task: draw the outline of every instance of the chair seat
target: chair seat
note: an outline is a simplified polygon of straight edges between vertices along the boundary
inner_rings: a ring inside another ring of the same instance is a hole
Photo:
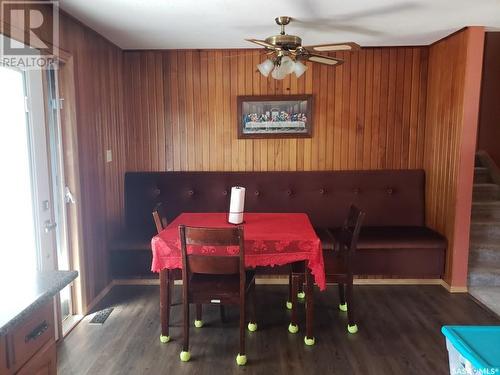
[[[334,239],[330,231],[326,228],[321,228],[315,227],[314,229],[317,235],[321,242],[322,248],[324,250],[333,250],[334,246]]]
[[[221,304],[239,304],[239,292],[240,282],[239,275],[221,275],[199,274],[193,274],[189,284],[190,293],[189,296],[190,301],[194,300],[198,303],[211,303],[215,300],[219,300]],[[249,287],[255,282],[255,271],[246,271],[246,286],[245,290],[248,291]]]
[[[358,242],[358,250],[369,249],[437,249],[446,248],[446,238],[429,228],[422,226],[403,226],[399,227],[393,226],[391,227],[362,227]],[[334,237],[339,234],[338,229],[331,229],[330,231]]]

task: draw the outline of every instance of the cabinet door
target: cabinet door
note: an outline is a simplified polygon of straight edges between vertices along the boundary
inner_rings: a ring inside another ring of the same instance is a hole
[[[54,322],[53,303],[52,300],[39,308],[29,316],[26,320],[13,330],[11,334],[13,344],[14,362],[11,370],[18,370],[30,358],[46,343],[50,341],[54,341]]]
[[[19,371],[16,375],[56,375],[57,371],[57,364],[56,347],[55,343],[52,339],[41,348]]]

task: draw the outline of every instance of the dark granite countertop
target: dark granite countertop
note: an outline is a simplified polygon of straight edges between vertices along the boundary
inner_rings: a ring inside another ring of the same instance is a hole
[[[48,301],[61,290],[78,276],[78,271],[45,271],[32,274],[22,274],[22,272],[18,272],[15,279],[4,274],[0,274],[0,335],[4,335],[13,327],[24,320],[31,312]]]

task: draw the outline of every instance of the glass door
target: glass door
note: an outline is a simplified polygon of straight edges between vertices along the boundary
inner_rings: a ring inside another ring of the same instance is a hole
[[[56,242],[54,231],[56,224],[53,220],[52,200],[49,177],[49,165],[47,152],[42,71],[24,71],[0,65],[0,117],[1,121],[0,132],[0,167],[3,181],[0,185],[0,226],[4,245],[0,252],[0,266],[4,273],[41,270],[51,270],[56,268],[55,258]]]

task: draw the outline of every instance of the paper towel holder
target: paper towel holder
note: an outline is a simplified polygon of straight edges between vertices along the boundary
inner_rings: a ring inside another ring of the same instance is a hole
[[[230,202],[229,213],[227,219],[228,223],[235,225],[245,224],[244,217],[244,208],[245,194],[246,188],[239,186],[233,186],[231,189],[231,197]]]

